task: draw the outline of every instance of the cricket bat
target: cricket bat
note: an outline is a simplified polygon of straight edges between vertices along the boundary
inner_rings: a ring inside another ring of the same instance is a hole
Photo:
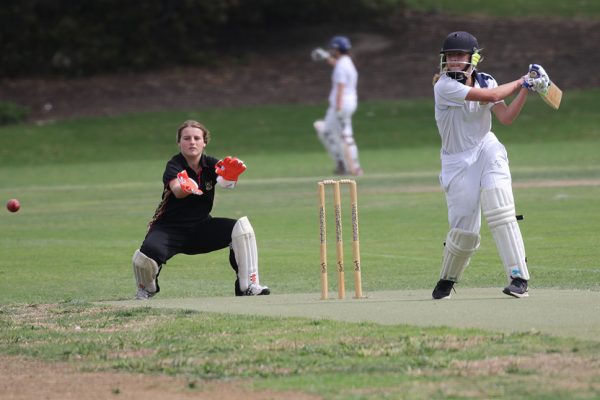
[[[545,103],[553,109],[558,110],[560,106],[562,97],[562,90],[552,82],[550,81],[547,91],[544,93],[539,93],[540,96]],[[530,77],[535,78],[537,77],[537,73],[534,71],[530,71]]]
[[[548,89],[546,93],[540,93],[542,100],[548,105],[554,109],[558,110],[560,106],[562,97],[562,90],[555,85],[554,83],[550,82]]]

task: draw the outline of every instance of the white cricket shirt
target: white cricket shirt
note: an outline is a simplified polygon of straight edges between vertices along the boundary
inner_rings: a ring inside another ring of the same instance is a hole
[[[491,131],[491,109],[496,103],[481,104],[477,101],[470,101],[464,100],[471,88],[443,74],[434,86],[435,104],[435,117],[442,143],[442,154],[449,154],[460,153],[478,146],[486,134]],[[487,74],[480,73],[486,81],[488,88],[494,88],[498,86],[494,78]],[[480,87],[479,83],[475,81],[475,87]]]
[[[342,55],[337,61],[334,67],[331,78],[332,82],[332,86],[329,98],[329,103],[331,107],[336,107],[337,86],[339,83],[344,84],[344,88],[342,102],[348,104],[353,102],[356,103],[357,99],[357,89],[358,73],[350,56],[346,55]]]

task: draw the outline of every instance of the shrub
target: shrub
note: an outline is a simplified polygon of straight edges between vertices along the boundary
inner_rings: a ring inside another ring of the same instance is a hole
[[[0,102],[0,125],[6,125],[13,124],[25,121],[31,112],[28,108],[20,106],[11,102]]]
[[[47,75],[78,76],[117,71],[140,71],[175,65],[209,65],[227,50],[236,54],[269,37],[277,37],[283,31],[321,24],[348,24],[354,27],[379,21],[404,6],[402,0],[158,0],[133,1],[113,0],[80,1],[69,0],[3,0],[0,10],[0,42],[4,46],[0,64],[0,76],[38,76]]]

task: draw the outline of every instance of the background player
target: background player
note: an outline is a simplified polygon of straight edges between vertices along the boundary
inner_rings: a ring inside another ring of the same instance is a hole
[[[440,74],[434,77],[435,117],[442,143],[440,181],[446,197],[450,230],[447,234],[440,278],[432,294],[434,299],[449,298],[454,284],[459,281],[473,254],[480,244],[481,210],[486,218],[504,266],[509,283],[502,292],[515,297],[528,297],[528,281],[530,277],[527,266],[522,236],[516,219],[511,177],[506,149],[491,131],[491,112],[503,125],[511,124],[518,116],[525,103],[529,90],[542,92],[547,89],[549,78],[541,66],[532,64],[529,69],[539,72],[539,78],[531,79],[528,74],[521,78],[499,86],[491,75],[477,71],[476,66],[482,59],[476,37],[466,32],[453,32],[445,39],[441,51]],[[518,93],[508,106],[503,99]]]
[[[204,150],[210,139],[210,132],[197,121],[190,120],[183,123],[177,131],[177,142],[180,152],[169,160],[163,175],[164,188],[161,201],[150,223],[147,234],[139,250],[135,251],[132,262],[137,286],[136,299],[147,299],[159,292],[158,277],[162,267],[170,258],[177,254],[200,254],[230,247],[229,260],[232,267],[236,272],[235,291],[236,296],[249,295],[270,295],[269,287],[259,285],[257,248],[253,229],[247,217],[243,217],[238,220],[226,218],[214,218],[210,215],[213,205],[216,184],[225,188],[234,188],[239,176],[247,168],[240,159],[230,157],[220,160],[204,154]]]
[[[353,138],[352,116],[357,107],[357,89],[358,73],[350,56],[351,42],[346,36],[334,36],[329,43],[329,52],[323,52],[324,57],[333,68],[331,79],[331,88],[328,100],[329,106],[324,120],[315,121],[314,126],[319,138],[336,164],[334,173],[342,175],[347,174],[362,175],[362,170],[359,163],[357,146]]]

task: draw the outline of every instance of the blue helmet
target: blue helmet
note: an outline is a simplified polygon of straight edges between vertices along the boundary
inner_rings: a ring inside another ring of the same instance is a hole
[[[329,48],[338,50],[343,53],[347,53],[351,48],[351,43],[349,39],[345,36],[335,36],[330,40],[329,44]]]

